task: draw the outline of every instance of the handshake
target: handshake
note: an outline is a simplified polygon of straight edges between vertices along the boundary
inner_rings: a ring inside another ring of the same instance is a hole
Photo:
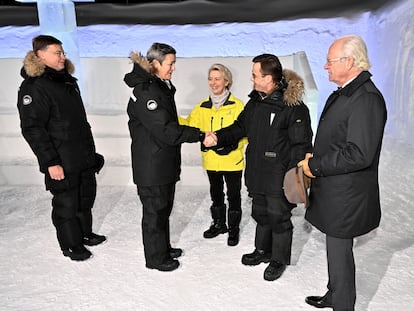
[[[204,146],[208,148],[211,147],[216,146],[217,144],[217,137],[215,133],[213,132],[206,132],[205,135],[205,137],[202,143],[203,143]]]

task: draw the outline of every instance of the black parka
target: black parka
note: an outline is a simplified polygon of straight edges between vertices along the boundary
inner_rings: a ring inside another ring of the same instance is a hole
[[[17,106],[19,111],[22,134],[35,154],[39,163],[41,172],[46,173],[49,166],[61,165],[65,171],[65,175],[79,172],[85,169],[96,167],[95,147],[93,138],[76,80],[71,74],[74,70],[73,64],[67,59],[64,71],[57,71],[44,65],[38,58],[32,50],[25,57],[21,74],[24,79],[19,89]]]
[[[339,238],[351,238],[367,233],[378,226],[381,218],[378,177],[378,167],[383,135],[387,114],[385,103],[382,95],[370,79],[371,74],[365,70],[349,84],[342,89],[334,92],[328,99],[320,118],[316,136],[313,157],[309,161],[310,172],[317,177],[312,182],[310,193],[310,205],[304,217],[317,228],[328,235]]]
[[[229,144],[243,137],[248,137],[248,145],[246,151],[245,183],[250,193],[283,196],[283,179],[287,170],[295,165],[304,158],[307,152],[312,152],[312,135],[311,122],[308,108],[302,101],[304,89],[303,81],[297,74],[290,70],[284,70],[283,74],[288,84],[287,89],[275,91],[264,99],[257,91],[250,92],[250,99],[234,124],[217,132],[219,145]]]
[[[127,108],[129,119],[128,125],[132,142],[131,146],[133,177],[134,183],[140,186],[148,186],[163,185],[176,182],[180,179],[181,165],[181,143],[186,142],[196,142],[200,140],[200,129],[179,125],[174,97],[175,88],[170,82],[170,87],[162,80],[150,73],[151,68],[147,60],[136,53],[132,53],[131,58],[134,62],[133,70],[124,77],[125,83],[133,89]]]

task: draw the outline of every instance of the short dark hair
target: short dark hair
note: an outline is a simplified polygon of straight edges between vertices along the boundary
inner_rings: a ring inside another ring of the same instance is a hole
[[[168,45],[169,44],[154,42],[151,46],[147,52],[146,58],[151,64],[155,59],[158,60],[161,64],[165,58],[166,54],[172,54],[176,55],[176,51],[172,46]]]
[[[253,58],[253,63],[260,63],[261,65],[261,73],[267,75],[271,75],[273,80],[275,84],[279,84],[282,80],[283,76],[283,70],[282,66],[278,57],[272,54],[262,54]]]
[[[32,39],[32,44],[33,50],[36,54],[37,52],[37,51],[46,49],[49,45],[55,45],[53,44],[62,45],[62,42],[56,38],[52,36],[48,35],[39,35]]]

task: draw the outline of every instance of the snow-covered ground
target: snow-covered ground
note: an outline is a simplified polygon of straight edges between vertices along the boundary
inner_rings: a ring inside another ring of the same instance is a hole
[[[140,227],[141,215],[141,206],[134,186],[98,186],[98,193],[94,211],[94,231],[107,235],[108,241],[104,244],[91,248],[94,257],[84,262],[74,262],[61,254],[50,218],[50,194],[44,191],[43,186],[0,186],[0,310],[14,311],[55,310],[178,310],[182,311],[239,310],[275,310],[290,311],[315,309],[304,302],[305,296],[325,293],[327,276],[324,236],[305,221],[303,207],[299,206],[293,210],[294,232],[292,263],[279,280],[272,282],[263,281],[264,264],[254,267],[243,266],[240,261],[242,254],[252,251],[255,224],[250,216],[251,206],[247,193],[243,191],[243,217],[241,225],[241,241],[237,247],[227,247],[225,234],[211,240],[203,240],[202,233],[210,224],[209,208],[210,204],[206,180],[206,185],[191,186],[178,183],[174,210],[171,219],[171,237],[173,245],[183,248],[185,252],[178,270],[171,272],[161,272],[145,268]],[[414,147],[405,145],[385,137],[381,160],[380,175],[383,217],[380,228],[366,236],[357,239],[355,245],[355,256],[357,271],[357,301],[356,310],[384,311],[397,310],[413,310],[414,296],[414,185]]]

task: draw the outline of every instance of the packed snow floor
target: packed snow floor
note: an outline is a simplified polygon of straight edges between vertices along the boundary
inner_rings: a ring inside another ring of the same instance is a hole
[[[303,302],[306,296],[324,294],[326,290],[327,273],[324,235],[309,225],[304,219],[304,210],[301,205],[293,210],[294,233],[292,263],[278,281],[268,282],[263,279],[264,264],[254,267],[243,266],[240,261],[242,254],[253,251],[255,221],[250,217],[251,203],[244,188],[243,193],[243,216],[241,226],[241,241],[237,247],[227,247],[225,234],[210,240],[203,239],[202,234],[210,224],[209,208],[210,204],[206,177],[206,186],[185,186],[177,184],[175,205],[171,219],[171,238],[173,246],[184,248],[185,253],[178,271],[162,272],[145,268],[141,235],[141,205],[134,186],[98,186],[98,193],[94,211],[94,232],[107,235],[108,240],[105,244],[90,248],[95,256],[84,262],[74,262],[61,254],[50,218],[51,195],[41,186],[0,186],[0,310],[14,311],[57,310],[177,310],[181,311],[240,310],[279,310],[284,311],[317,310]],[[355,240],[355,258],[357,270],[357,310],[384,311],[414,310],[414,159],[414,148],[385,138],[381,159],[380,178],[383,217],[381,226],[373,232]]]

